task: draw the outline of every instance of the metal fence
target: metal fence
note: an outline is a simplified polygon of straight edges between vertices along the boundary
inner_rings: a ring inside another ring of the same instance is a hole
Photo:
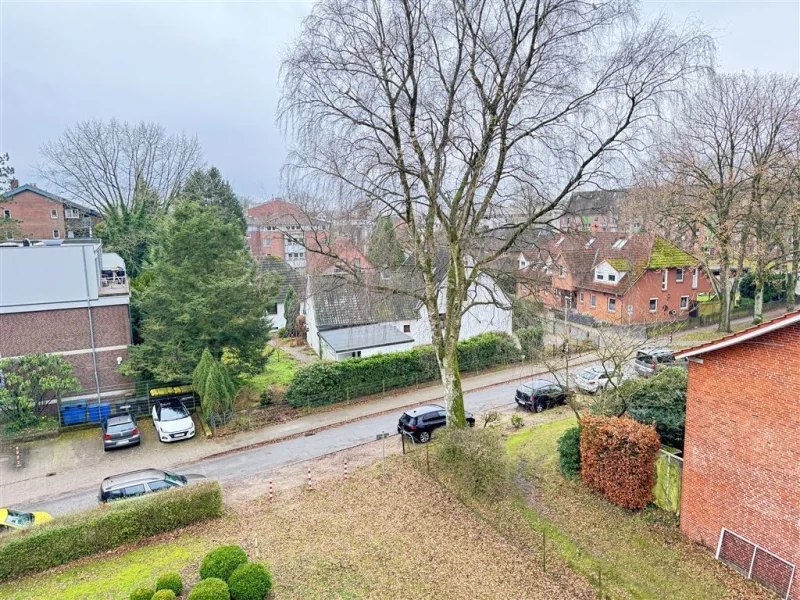
[[[716,554],[717,558],[741,573],[749,579],[753,579],[785,600],[797,599],[797,596],[790,596],[795,573],[796,566],[739,535],[735,534],[724,527],[721,531]]]
[[[675,453],[662,448],[656,461],[656,482],[653,489],[654,501],[656,505],[665,510],[680,515],[681,502],[683,459]]]

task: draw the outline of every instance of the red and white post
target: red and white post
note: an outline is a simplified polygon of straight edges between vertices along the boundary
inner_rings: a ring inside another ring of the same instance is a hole
[[[17,468],[22,468],[20,456],[19,446],[15,446],[15,467]]]
[[[348,479],[348,472],[347,461],[345,458],[344,465],[344,480],[347,481]]]
[[[308,482],[308,490],[312,490],[312,482],[311,473],[311,469],[309,466],[307,474]]]
[[[270,503],[273,499],[273,482],[271,478],[269,481],[269,497]]]

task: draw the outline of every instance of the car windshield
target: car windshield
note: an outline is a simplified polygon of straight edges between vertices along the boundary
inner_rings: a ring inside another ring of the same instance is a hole
[[[406,413],[405,413],[401,416],[400,420],[401,422],[406,424],[412,422],[415,418]]]
[[[180,483],[184,484],[187,483],[187,478],[181,475],[165,471],[165,480],[172,483]]]
[[[188,413],[184,406],[180,404],[171,404],[169,405],[161,405],[161,411],[160,420],[165,421],[170,421],[182,419],[188,417]]]
[[[34,517],[32,513],[28,513],[12,510],[8,510],[8,514],[5,520],[5,523],[12,526],[23,527],[33,523]]]
[[[636,360],[639,361],[652,362],[653,360],[652,356],[646,353],[640,351],[640,352],[637,353]]]
[[[602,368],[598,367],[590,367],[582,370],[579,374],[582,378],[587,379],[592,379],[594,378],[603,372]]]

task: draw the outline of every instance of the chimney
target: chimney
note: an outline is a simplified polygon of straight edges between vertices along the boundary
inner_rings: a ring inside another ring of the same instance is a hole
[[[10,189],[13,190],[19,187],[19,180],[15,178],[12,178],[10,182]]]

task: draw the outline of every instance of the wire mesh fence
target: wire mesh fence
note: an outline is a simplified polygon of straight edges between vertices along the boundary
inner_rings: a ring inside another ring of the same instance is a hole
[[[796,566],[743,537],[723,528],[721,532],[716,555],[718,559],[741,573],[749,579],[753,579],[785,600],[796,600],[799,596],[791,595]]]

